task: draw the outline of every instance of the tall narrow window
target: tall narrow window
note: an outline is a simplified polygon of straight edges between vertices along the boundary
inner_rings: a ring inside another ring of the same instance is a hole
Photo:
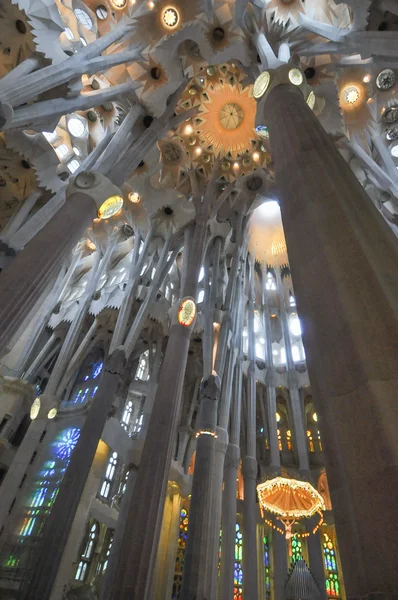
[[[109,498],[111,490],[112,489],[115,476],[116,469],[118,461],[118,456],[116,452],[113,452],[108,462],[105,473],[105,476],[101,486],[100,495],[102,498],[107,499]]]
[[[308,450],[311,452],[315,452],[315,448],[313,439],[312,432],[309,430],[307,430],[307,434]]]
[[[178,538],[174,580],[172,595],[172,600],[176,600],[179,598],[182,580],[184,561],[188,531],[188,513],[186,509],[182,507],[180,514],[180,521]]]
[[[127,431],[128,431],[131,420],[133,407],[133,403],[130,399],[125,406],[125,407],[121,420],[121,424],[123,428]]]
[[[265,578],[266,594],[267,600],[270,596],[270,571],[269,548],[268,537],[263,537],[263,547]]]
[[[240,528],[240,526],[237,522],[236,526],[235,545],[235,552],[234,575],[234,595],[233,600],[243,600],[243,582],[242,559],[242,539],[243,537]]]
[[[89,528],[84,539],[79,563],[76,570],[75,579],[76,580],[83,582],[87,577],[91,562],[93,558],[96,545],[98,540],[99,530],[99,526],[97,522],[94,522]]]
[[[96,575],[103,575],[108,565],[109,559],[114,537],[114,529],[108,529],[105,536],[104,542],[102,547],[100,559],[97,566],[96,571]]]
[[[149,377],[149,352],[148,350],[141,354],[135,377],[136,380],[147,381]]]
[[[325,568],[326,581],[325,581],[328,598],[337,598],[341,596],[338,568],[337,564],[336,551],[331,537],[326,531],[323,535],[323,549]]]

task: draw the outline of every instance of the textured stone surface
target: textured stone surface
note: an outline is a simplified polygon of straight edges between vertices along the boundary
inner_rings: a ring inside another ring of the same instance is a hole
[[[397,593],[398,581],[395,556],[397,547],[398,439],[392,422],[397,421],[398,373],[398,335],[397,318],[398,280],[395,273],[398,260],[397,241],[301,96],[292,86],[279,86],[271,92],[264,105],[268,123],[277,182],[280,188],[280,202],[307,359],[326,457],[327,468],[348,598],[378,592],[390,597]]]

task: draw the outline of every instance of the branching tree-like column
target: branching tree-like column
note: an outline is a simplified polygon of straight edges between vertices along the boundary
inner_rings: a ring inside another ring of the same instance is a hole
[[[120,600],[149,600],[161,525],[170,466],[181,406],[181,397],[190,340],[194,321],[190,319],[184,323],[182,309],[191,301],[194,305],[196,301],[199,274],[203,258],[211,209],[217,199],[216,194],[219,166],[216,165],[205,193],[200,188],[194,172],[191,178],[194,205],[196,210],[195,226],[190,246],[184,249],[184,283],[181,299],[174,307],[167,348],[164,358],[142,455],[135,488],[131,502],[116,574],[110,598]]]
[[[269,87],[257,83],[257,96],[263,95],[257,109],[257,124],[268,126],[277,183],[280,191],[280,203],[298,309],[301,319],[308,367],[324,445],[324,451],[348,598],[368,598],[377,593],[379,598],[395,598],[398,593],[395,556],[397,535],[396,502],[398,490],[398,438],[395,431],[398,418],[398,279],[396,275],[398,260],[397,240],[306,103],[308,85],[292,86],[288,78],[289,66],[272,72]]]
[[[20,591],[20,600],[45,600],[49,599],[70,531],[101,435],[114,400],[117,386],[125,365],[125,357],[129,358],[132,354],[137,337],[144,324],[150,302],[153,301],[162,279],[170,269],[170,263],[167,259],[173,228],[169,226],[152,283],[134,320],[124,346],[115,349],[108,357],[98,390],[87,416],[70,463],[60,486],[55,502],[45,526],[42,538],[37,541],[37,555],[28,569]],[[174,261],[176,252],[171,254],[170,261]],[[135,271],[137,277],[140,273]]]
[[[67,199],[65,203],[53,218],[0,275],[0,350],[4,349],[40,297],[43,290],[56,275],[62,261],[82,235],[96,214],[99,207],[108,197],[121,194],[120,190],[105,177],[97,173],[80,173],[67,188]]]

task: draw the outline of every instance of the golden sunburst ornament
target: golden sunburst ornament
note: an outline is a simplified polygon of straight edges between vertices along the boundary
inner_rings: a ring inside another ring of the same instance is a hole
[[[162,13],[162,21],[165,27],[169,29],[173,29],[177,27],[179,23],[180,19],[180,17],[178,12],[174,7],[170,6],[164,9]]]
[[[200,116],[202,122],[198,125],[197,130],[200,136],[205,138],[206,145],[212,147],[215,155],[225,155],[229,152],[233,158],[250,148],[250,140],[253,136],[254,126],[254,119],[256,111],[256,104],[249,88],[245,88],[241,85],[218,84],[212,89],[207,89],[207,96],[202,105],[203,111]]]

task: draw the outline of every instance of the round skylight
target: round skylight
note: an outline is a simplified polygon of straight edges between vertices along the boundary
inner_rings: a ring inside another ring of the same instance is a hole
[[[74,11],[75,15],[77,19],[82,25],[88,29],[92,29],[93,25],[92,21],[90,17],[87,13],[87,12],[77,7]]]
[[[76,137],[81,137],[84,135],[86,128],[84,123],[81,119],[74,117],[73,117],[68,120],[67,125],[68,130],[70,134]]]
[[[104,20],[106,19],[108,15],[108,11],[106,7],[103,5],[99,5],[96,9],[96,15],[100,20]]]

